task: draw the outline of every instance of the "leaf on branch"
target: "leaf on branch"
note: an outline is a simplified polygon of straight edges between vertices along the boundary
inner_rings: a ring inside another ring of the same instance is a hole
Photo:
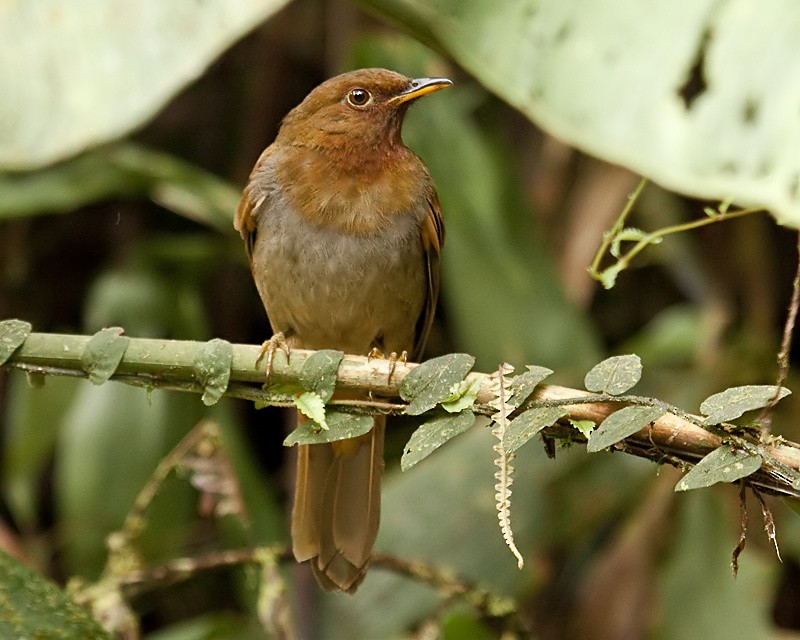
[[[636,354],[610,357],[594,366],[585,377],[585,388],[590,391],[614,395],[619,395],[626,392],[639,382],[642,372],[641,360]]]
[[[301,413],[314,422],[316,429],[328,430],[329,428],[326,418],[325,404],[322,398],[314,392],[306,391],[293,397],[293,402]]]
[[[440,403],[442,407],[446,412],[457,414],[468,408],[472,407],[477,397],[480,387],[480,378],[474,377],[455,384],[451,389],[451,394]]]
[[[283,442],[283,446],[292,446],[298,444],[319,444],[354,438],[367,433],[373,427],[374,421],[373,417],[365,415],[360,415],[331,410],[327,412],[326,418],[328,429],[323,429],[314,422],[306,422],[290,433]]]
[[[569,421],[571,425],[579,431],[582,435],[588,439],[593,430],[595,426],[594,422],[590,420],[582,420],[570,419]]]
[[[326,404],[334,393],[338,368],[344,356],[344,352],[333,350],[322,350],[314,353],[303,363],[300,374],[300,381],[303,387],[307,391],[316,393]]]
[[[454,437],[468,430],[475,423],[475,417],[472,411],[467,409],[453,415],[445,415],[434,418],[424,423],[414,432],[406,445],[401,460],[401,470],[405,471],[427,457],[445,443]]]
[[[553,373],[551,369],[539,366],[533,366],[529,365],[526,372],[514,377],[511,382],[509,389],[511,393],[511,398],[507,402],[516,408],[522,406],[533,392],[536,386]]]
[[[739,449],[735,449],[729,445],[722,445],[707,455],[694,466],[676,485],[675,491],[685,491],[700,488],[707,487],[720,482],[733,482],[750,475],[758,470],[763,462],[760,455]]]
[[[782,399],[791,393],[789,389],[782,387],[778,388],[773,385],[748,385],[744,386],[733,387],[712,395],[707,398],[701,403],[700,410],[705,417],[704,424],[710,425],[730,421],[742,416],[745,412],[762,408],[766,406],[777,396],[777,400]]]
[[[4,364],[11,356],[23,343],[32,330],[32,325],[27,322],[15,319],[0,321],[0,365]]]
[[[637,405],[625,407],[611,414],[588,436],[587,452],[597,452],[609,447],[641,430],[662,416],[667,412],[667,407],[662,403],[658,403],[652,406],[645,406]]]
[[[233,348],[230,342],[217,338],[206,342],[198,352],[193,363],[194,375],[203,387],[202,401],[207,407],[216,404],[223,395],[227,389],[230,377],[233,354]]]
[[[463,381],[474,365],[476,359],[468,354],[450,354],[429,360],[421,364],[406,375],[399,390],[401,397],[409,403],[406,413],[410,415],[418,415],[433,408],[449,396],[454,385]]]
[[[513,453],[546,427],[553,425],[560,419],[568,415],[568,411],[561,407],[535,407],[525,411],[510,422],[504,435],[503,444],[506,454]]]
[[[495,491],[496,509],[501,530],[505,543],[517,559],[518,568],[522,569],[524,561],[515,543],[511,524],[510,511],[510,500],[514,469],[511,463],[515,454],[506,452],[504,445],[504,440],[508,425],[508,416],[515,408],[508,403],[511,382],[507,376],[513,372],[513,366],[504,363],[498,370],[489,377],[489,386],[494,396],[490,404],[497,411],[491,416],[495,423],[492,434],[498,441],[492,448],[498,455],[494,462],[498,469],[494,475],[496,480]]]
[[[94,384],[99,385],[104,383],[114,374],[120,363],[129,344],[129,338],[122,335],[124,329],[117,327],[109,327],[95,333],[89,340],[81,356],[81,364],[83,369],[88,375],[89,380]]]

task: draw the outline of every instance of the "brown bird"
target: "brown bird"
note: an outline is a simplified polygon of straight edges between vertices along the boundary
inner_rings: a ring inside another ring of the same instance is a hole
[[[453,84],[445,78],[411,79],[386,69],[363,69],[339,75],[321,84],[284,118],[276,140],[262,153],[252,172],[235,216],[235,226],[244,238],[253,276],[274,331],[292,348],[341,350],[347,353],[419,354],[429,333],[439,290],[439,256],[445,236],[438,197],[426,166],[401,140],[401,125],[408,106],[415,99]],[[379,523],[385,417],[376,417],[371,432],[354,439],[299,447],[291,528],[294,554],[298,561],[310,560],[316,578],[324,589],[353,592],[365,577]]]

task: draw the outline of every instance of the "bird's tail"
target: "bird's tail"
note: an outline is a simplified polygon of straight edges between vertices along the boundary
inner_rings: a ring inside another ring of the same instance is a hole
[[[365,576],[378,530],[380,517],[380,482],[384,464],[383,455],[386,416],[375,416],[373,429],[359,437],[326,444],[302,445],[298,447],[296,483],[291,525],[294,555],[298,561],[310,560],[316,579],[325,590],[355,591]]]

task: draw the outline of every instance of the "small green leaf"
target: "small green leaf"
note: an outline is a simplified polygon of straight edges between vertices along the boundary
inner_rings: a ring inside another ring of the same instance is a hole
[[[472,411],[465,410],[457,414],[441,416],[429,420],[420,426],[412,435],[405,448],[401,461],[401,470],[405,471],[425,458],[447,441],[469,429],[475,423],[475,417]]]
[[[54,584],[18,562],[0,549],[0,638],[11,639],[106,640],[111,640],[109,636],[91,616],[88,611],[67,597],[65,593]]]
[[[640,359],[636,354],[609,357],[596,365],[585,376],[585,386],[588,391],[617,395],[624,393],[634,386],[641,379],[642,367]]]
[[[333,350],[322,350],[314,353],[303,364],[300,374],[300,381],[303,387],[307,391],[316,393],[324,402],[328,402],[333,394],[335,387],[338,368],[344,356],[344,352]]]
[[[528,365],[527,371],[513,378],[510,387],[511,397],[507,403],[514,407],[519,407],[528,399],[533,392],[536,386],[554,372],[546,367]]]
[[[554,424],[561,418],[568,415],[568,411],[561,407],[536,407],[525,411],[510,422],[503,437],[503,447],[507,455],[515,451],[543,429]]]
[[[596,452],[604,449],[639,431],[666,413],[667,407],[662,403],[658,403],[652,406],[643,406],[637,405],[625,407],[611,414],[590,434],[587,446],[587,451]]]
[[[705,424],[717,424],[738,418],[748,411],[765,407],[776,394],[777,388],[772,385],[747,385],[727,389],[719,393],[714,394],[705,399],[700,406],[700,411],[707,417],[703,420]],[[778,394],[778,399],[782,399],[792,392],[788,389],[782,386]]]
[[[293,401],[301,413],[315,423],[317,427],[328,431],[329,426],[326,420],[325,404],[322,398],[315,393],[307,391],[293,397]]]
[[[573,427],[577,429],[584,437],[589,438],[595,426],[594,422],[590,420],[578,420],[570,419],[569,421]]]
[[[296,444],[319,444],[348,439],[357,437],[366,433],[373,427],[374,421],[373,417],[365,415],[360,415],[329,410],[326,417],[328,429],[323,429],[313,422],[306,422],[290,433],[283,442],[284,446],[292,446]]]
[[[473,405],[477,397],[480,387],[480,378],[476,377],[454,384],[451,390],[451,394],[441,402],[441,407],[450,413],[459,413]]]
[[[411,415],[418,415],[432,408],[449,396],[453,385],[462,382],[474,365],[476,359],[468,354],[451,354],[429,360],[421,364],[406,375],[400,388],[400,396],[409,403],[405,413]]]
[[[216,338],[205,343],[200,349],[196,355],[193,362],[194,375],[203,387],[202,401],[207,407],[216,404],[223,395],[227,389],[230,377],[233,352],[231,342]]]
[[[676,485],[675,491],[683,491],[705,487],[721,482],[733,482],[749,475],[758,470],[763,462],[760,455],[734,448],[728,445],[723,445],[707,455],[694,466]]]
[[[109,327],[95,333],[89,340],[81,356],[82,369],[87,373],[90,381],[97,385],[104,383],[113,375],[122,359],[129,343],[129,338],[122,335],[124,330],[119,327]]]
[[[32,331],[32,327],[30,323],[15,319],[0,321],[0,365],[4,364],[21,345]]]

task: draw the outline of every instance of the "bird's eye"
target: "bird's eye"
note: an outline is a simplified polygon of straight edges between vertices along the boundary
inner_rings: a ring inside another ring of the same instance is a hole
[[[355,107],[363,107],[370,101],[371,95],[366,89],[357,88],[350,91],[347,97],[347,100],[349,104]]]

